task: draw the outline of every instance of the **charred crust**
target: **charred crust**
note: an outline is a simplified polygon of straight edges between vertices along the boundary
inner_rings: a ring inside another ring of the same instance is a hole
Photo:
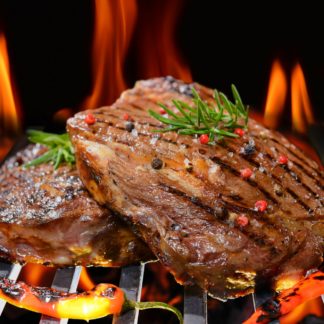
[[[36,288],[32,288],[32,291],[37,298],[41,301],[48,303],[49,302],[53,302],[57,301],[61,298],[66,296],[67,294],[68,293],[61,292],[43,287],[34,287]]]
[[[115,295],[117,289],[114,287],[110,287],[101,292],[101,296],[104,297],[113,298]]]
[[[23,296],[25,294],[25,290],[23,288],[20,283],[18,283],[14,284],[11,280],[7,279],[3,279],[0,283],[0,288],[3,294],[7,296],[12,299],[16,300],[20,300]]]

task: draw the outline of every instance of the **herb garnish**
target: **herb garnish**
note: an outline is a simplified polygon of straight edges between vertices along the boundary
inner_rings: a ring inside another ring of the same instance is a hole
[[[163,104],[158,104],[169,116],[164,116],[154,111],[148,110],[151,116],[163,123],[169,125],[167,128],[154,130],[154,132],[163,132],[175,131],[179,134],[188,135],[196,135],[207,134],[209,138],[209,143],[213,143],[215,139],[221,140],[224,136],[231,137],[239,137],[233,131],[238,128],[247,128],[248,118],[248,107],[245,107],[235,86],[233,84],[231,88],[235,102],[231,102],[224,93],[215,90],[214,93],[215,106],[202,100],[196,90],[192,87],[193,101],[193,107],[184,102],[179,100],[172,101],[179,113],[174,112]]]
[[[31,142],[36,143],[42,144],[48,147],[50,149],[42,155],[24,165],[25,167],[29,167],[34,166],[45,163],[52,162],[55,170],[60,164],[64,162],[70,165],[75,164],[75,159],[73,147],[71,142],[67,133],[61,134],[55,134],[34,130],[30,130],[26,133],[28,134],[28,138]]]

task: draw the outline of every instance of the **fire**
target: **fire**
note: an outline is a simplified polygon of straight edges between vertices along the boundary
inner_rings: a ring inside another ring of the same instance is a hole
[[[153,1],[145,3],[145,7],[141,8],[140,12],[138,30],[138,40],[136,43],[136,47],[138,60],[137,65],[139,69],[138,73],[141,79],[166,75],[170,75],[188,82],[192,82],[192,77],[189,69],[184,62],[176,45],[175,32],[178,18],[183,6],[183,0],[177,0],[175,1]]]
[[[27,263],[23,268],[20,274],[19,279],[33,286],[40,286],[45,285],[50,286],[56,269],[52,267],[48,267],[38,264]]]
[[[92,53],[92,67],[93,87],[91,95],[83,102],[83,108],[96,108],[103,105],[112,103],[121,92],[126,88],[126,84],[123,72],[125,59],[134,28],[137,15],[137,5],[135,0],[94,0],[95,10],[95,18],[94,35]]]
[[[304,75],[300,64],[297,64],[292,71],[291,80],[291,96],[292,118],[292,124],[293,128],[297,133],[306,134],[308,125],[314,124],[315,121],[307,89]],[[287,81],[285,73],[282,66],[277,59],[273,64],[271,72],[265,108],[264,119],[264,124],[271,128],[277,128],[279,125],[280,119],[283,113],[286,100],[287,90]]]
[[[286,99],[287,89],[287,82],[285,74],[282,66],[277,59],[273,64],[271,72],[265,108],[264,117],[264,123],[267,127],[272,128],[277,128],[279,124],[281,115],[282,115]]]
[[[128,86],[124,74],[126,56],[136,28],[134,55],[137,57],[137,77],[141,79],[156,76],[170,75],[188,82],[192,81],[190,70],[184,63],[175,44],[175,33],[176,23],[183,4],[182,0],[170,1],[156,1],[148,2],[143,6],[138,7],[136,0],[95,0],[95,18],[94,35],[92,51],[92,77],[93,87],[90,96],[83,102],[82,107],[86,109],[96,108],[103,105],[111,104]],[[139,12],[140,19],[136,20]]]
[[[320,317],[324,316],[323,302],[321,298],[316,298],[318,299],[311,300],[302,304],[297,307],[290,313],[280,318],[280,324],[283,324],[298,323],[305,317],[310,314],[316,315],[316,316]]]
[[[82,267],[82,269],[80,279],[78,286],[80,288],[85,291],[90,290],[95,286],[94,282],[91,279],[86,268],[84,267]]]
[[[19,133],[20,128],[19,107],[17,98],[10,71],[10,65],[8,55],[6,40],[3,34],[0,32],[0,139],[1,137],[0,146],[0,161],[10,148],[12,144],[12,138]]]
[[[293,128],[299,133],[305,134],[307,130],[307,125],[314,124],[314,118],[310,101],[308,94],[305,80],[303,72],[300,64],[297,64],[293,70],[291,80],[291,94],[292,114]]]

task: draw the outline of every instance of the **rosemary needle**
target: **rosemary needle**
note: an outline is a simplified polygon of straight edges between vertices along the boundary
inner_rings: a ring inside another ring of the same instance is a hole
[[[183,135],[198,135],[207,134],[209,137],[209,143],[213,143],[215,139],[221,139],[224,137],[239,137],[234,132],[236,128],[247,128],[248,118],[248,108],[244,106],[238,91],[234,85],[231,86],[234,102],[230,101],[225,94],[216,90],[214,92],[214,98],[215,104],[211,104],[201,99],[196,90],[192,87],[193,101],[193,105],[191,106],[180,100],[173,100],[172,102],[176,109],[177,113],[167,107],[163,103],[158,105],[163,108],[167,115],[162,115],[152,110],[148,110],[150,115],[167,126],[166,128],[153,130],[155,132],[168,132],[173,131]]]
[[[48,147],[48,151],[42,155],[24,165],[26,168],[49,162],[53,163],[54,169],[57,169],[61,163],[66,163],[70,165],[75,164],[75,158],[72,144],[67,133],[63,134],[55,134],[34,130],[29,130],[27,133],[30,141],[34,143],[38,143],[44,145]]]

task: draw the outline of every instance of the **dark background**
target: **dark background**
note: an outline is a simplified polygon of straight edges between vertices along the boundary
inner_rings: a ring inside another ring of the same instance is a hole
[[[191,68],[194,80],[227,92],[231,83],[236,84],[246,102],[262,110],[264,103],[271,64],[274,58],[280,58],[288,74],[297,61],[301,63],[305,73],[311,99],[318,119],[323,119],[324,103],[322,86],[324,82],[324,31],[323,14],[319,6],[308,1],[301,4],[293,3],[288,6],[286,2],[261,1],[259,5],[246,2],[238,6],[233,2],[226,1],[186,0],[177,28],[176,39],[182,54]],[[93,13],[92,0],[32,1],[1,0],[0,5],[0,29],[4,31],[7,39],[11,64],[24,112],[25,125],[42,124],[50,120],[56,110],[65,107],[77,107],[90,91],[91,61],[91,43],[93,23]],[[141,76],[133,73],[128,69],[127,79],[130,86]],[[143,10],[148,1],[140,0],[139,11]],[[132,62],[132,47],[129,53],[128,62]]]

